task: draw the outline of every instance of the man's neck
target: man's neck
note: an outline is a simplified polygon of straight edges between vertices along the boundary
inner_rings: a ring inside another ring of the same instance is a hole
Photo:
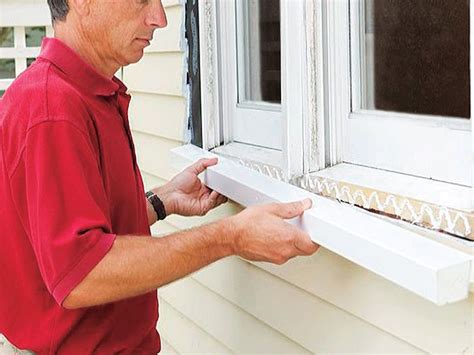
[[[71,26],[65,26],[65,23],[57,23],[54,27],[55,37],[72,49],[86,62],[92,66],[97,72],[108,78],[112,78],[120,67],[118,63],[111,60],[98,54],[101,52],[94,47],[95,41],[89,39],[85,36],[83,31],[77,31],[71,30]]]

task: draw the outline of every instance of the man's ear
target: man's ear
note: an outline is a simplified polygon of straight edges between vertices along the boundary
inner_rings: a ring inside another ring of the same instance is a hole
[[[92,0],[68,0],[70,11],[76,12],[79,16],[88,16],[90,13],[91,8]]]

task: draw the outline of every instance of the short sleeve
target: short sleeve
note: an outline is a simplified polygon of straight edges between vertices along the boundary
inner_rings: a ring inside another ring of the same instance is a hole
[[[31,242],[43,280],[58,304],[62,303],[69,293],[77,286],[108,252],[113,244],[116,236],[112,231],[108,203],[97,155],[86,132],[71,122],[55,120],[41,122],[28,131],[23,156],[24,161],[27,208]]]

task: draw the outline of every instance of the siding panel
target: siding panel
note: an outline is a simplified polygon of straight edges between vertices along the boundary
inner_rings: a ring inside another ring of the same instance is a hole
[[[194,278],[225,298],[315,353],[379,353],[389,350],[394,353],[416,354],[421,351],[371,325],[288,283],[238,258],[228,258],[197,273]]]
[[[184,63],[184,53],[173,52],[171,53],[146,53],[139,62],[123,68],[123,77],[130,91],[134,91],[168,95],[183,96],[184,92],[184,81],[183,77]]]
[[[164,29],[158,29],[155,31],[154,38],[149,47],[145,48],[145,52],[178,52],[182,51],[181,45],[182,35],[182,27],[181,23],[184,15],[184,10],[182,6],[170,6],[165,8],[166,15],[168,20],[168,26]]]
[[[474,353],[474,294],[468,300],[440,307],[433,304],[325,249],[321,249],[316,255],[306,258],[298,258],[291,260],[283,267],[278,267],[270,264],[258,263],[259,267],[264,269],[294,285],[301,288],[314,295],[323,299],[381,329],[400,338],[416,347],[431,353]]]
[[[133,133],[133,137],[137,153],[137,161],[141,169],[163,180],[168,180],[173,177],[175,173],[169,164],[169,151],[174,148],[180,146],[180,142],[171,140],[164,138],[138,132],[134,131]]]
[[[131,100],[129,114],[131,118],[130,123],[132,129],[136,131],[146,133],[173,140],[182,141],[184,136],[185,126],[187,120],[186,101],[183,97],[140,93],[132,93],[133,99]]]
[[[190,277],[188,277],[160,290],[160,296],[174,308],[178,310],[200,327],[234,352],[240,353],[301,354],[308,354],[309,352],[281,334],[261,322],[203,286]]]
[[[229,354],[232,352],[222,344],[219,341],[212,337],[202,329],[171,306],[164,299],[160,299],[160,319],[158,325],[158,329],[161,334],[172,342],[172,346],[178,353],[191,353],[214,354]],[[164,327],[160,327],[162,323]],[[179,336],[175,334],[179,332]]]

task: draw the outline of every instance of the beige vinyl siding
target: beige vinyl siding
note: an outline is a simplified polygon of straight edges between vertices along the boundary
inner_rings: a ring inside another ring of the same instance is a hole
[[[312,257],[295,259],[281,267],[263,263],[249,263],[237,257],[227,258],[168,286],[160,290],[160,319],[158,327],[163,339],[163,352],[168,354],[197,353],[356,353],[473,353],[474,331],[473,325],[474,298],[456,304],[438,307],[359,267],[327,250],[322,249]],[[133,97],[130,109],[130,119],[143,178],[147,188],[162,185],[176,173],[169,165],[168,151],[182,143],[185,135],[187,109],[184,84],[186,58],[181,42],[184,10],[179,1],[166,1],[169,25],[167,29],[157,31],[152,45],[148,48],[142,61],[124,69],[124,79]],[[151,227],[154,235],[163,235],[207,223],[239,212],[241,208],[232,202],[210,212],[206,217],[189,217],[171,216]]]

